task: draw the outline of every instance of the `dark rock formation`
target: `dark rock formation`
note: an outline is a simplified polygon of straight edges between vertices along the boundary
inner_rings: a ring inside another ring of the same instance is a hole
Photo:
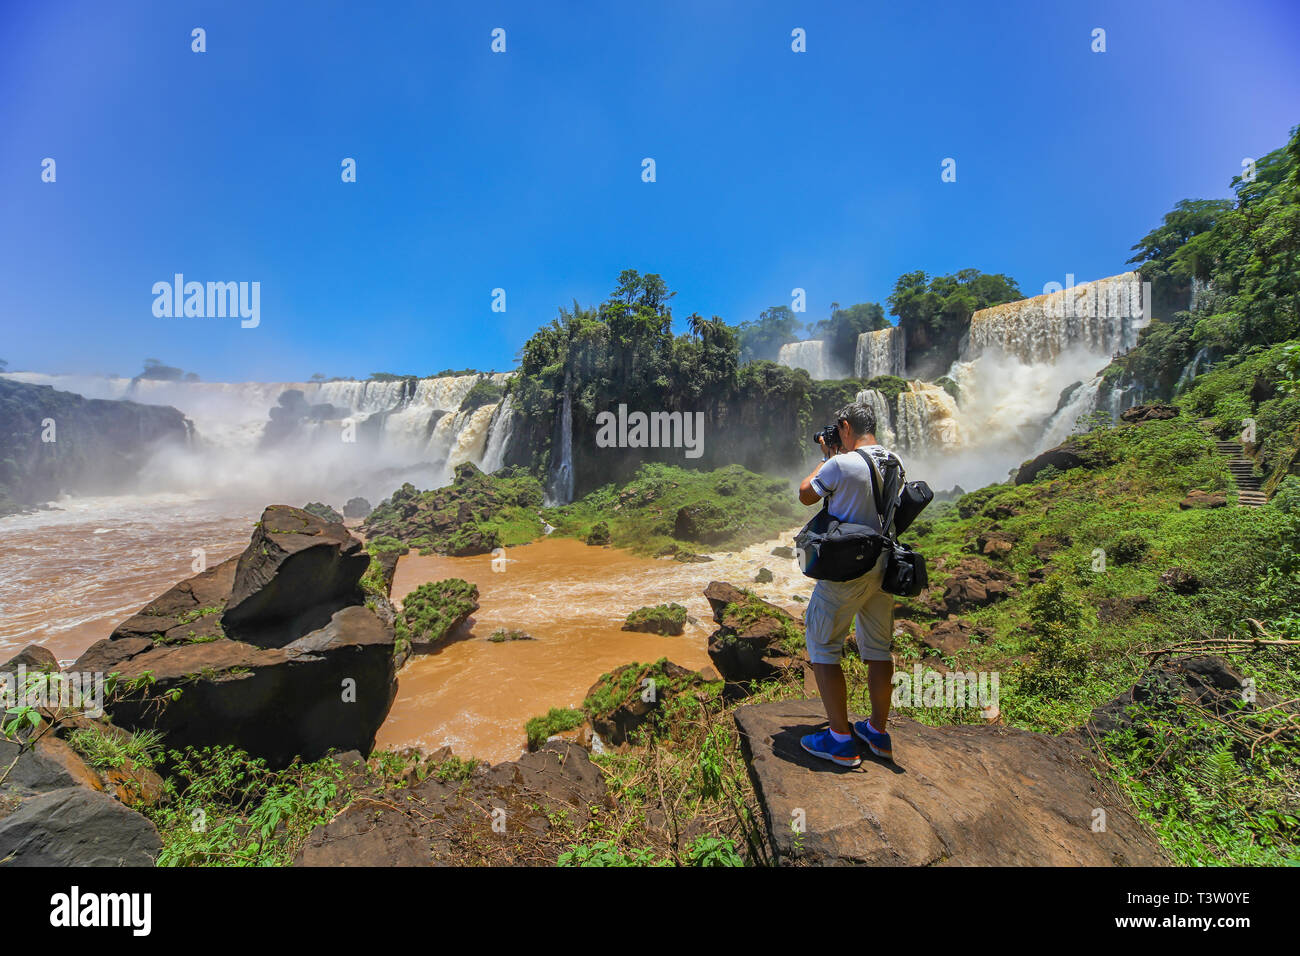
[[[95,770],[67,741],[75,730],[119,737],[125,733],[104,720],[72,714],[54,725],[20,731],[17,739],[0,738],[0,774],[5,777],[0,789],[0,865],[28,866],[47,865],[94,866],[151,865],[162,844],[152,823],[131,808],[153,805],[162,797],[163,781],[151,768],[126,759],[117,767]]]
[[[368,517],[373,509],[371,505],[365,498],[359,497],[353,497],[346,502],[343,511],[344,517],[348,519],[364,519]]]
[[[969,646],[973,637],[982,636],[986,633],[984,629],[978,628],[968,621],[954,618],[936,623],[920,640],[925,646],[938,651],[945,657],[953,655]]]
[[[154,454],[163,448],[186,448],[192,433],[191,423],[175,408],[122,401],[92,400],[47,386],[25,384],[0,377],[0,516],[56,498],[60,493],[107,494],[120,492],[131,486]],[[43,441],[43,434],[53,437],[53,441]]]
[[[1153,865],[1165,862],[1154,839],[1139,826],[1119,799],[1103,790],[1090,771],[1082,737],[1055,737],[996,725],[931,727],[902,719],[890,722],[896,764],[883,763],[867,756],[859,770],[848,773],[802,751],[799,738],[826,725],[820,700],[776,702],[737,708],[735,718],[777,862],[842,865],[1078,866]],[[1106,811],[1106,830],[1093,833],[1092,824],[1097,808]],[[804,832],[794,832],[791,821],[801,821]]]
[[[328,522],[340,523],[344,520],[344,516],[331,506],[323,502],[310,502],[303,506],[303,510]]]
[[[683,633],[687,615],[685,607],[673,603],[640,608],[628,615],[620,630],[648,633],[654,633],[666,636],[675,636]]]
[[[945,584],[942,601],[948,614],[954,614],[991,604],[1005,597],[1010,593],[1014,578],[1012,574],[994,567],[980,558],[967,558],[958,563]]]
[[[77,662],[76,669],[119,673],[124,682],[152,673],[152,685],[108,704],[113,723],[132,730],[152,727],[164,733],[168,748],[230,744],[281,767],[297,756],[315,760],[331,749],[368,752],[396,693],[393,631],[365,606],[357,582],[369,563],[359,543],[342,528],[285,505],[268,507],[245,553],[176,585],[118,627],[108,639],[95,643]]]
[[[29,671],[39,670],[46,671],[60,671],[58,661],[54,654],[41,644],[30,644],[17,654],[4,663],[0,665],[0,673],[16,673],[17,666],[22,665]]]
[[[1133,406],[1123,411],[1120,416],[1122,422],[1133,424],[1141,424],[1149,421],[1166,420],[1178,417],[1180,413],[1179,409],[1171,405],[1159,403],[1152,403]]]
[[[1014,484],[1018,486],[1033,481],[1041,471],[1050,465],[1058,470],[1063,471],[1078,467],[1094,468],[1106,464],[1093,450],[1073,441],[1068,441],[1061,445],[1043,452],[1034,458],[1022,464],[1016,473]]]
[[[677,549],[673,554],[673,560],[682,563],[708,563],[714,561],[710,556],[696,553],[683,549]]]
[[[233,584],[221,622],[226,631],[259,646],[281,646],[324,624],[336,609],[355,602],[357,584],[371,560],[359,540],[353,537],[342,524],[326,522],[298,509],[273,505],[265,510],[246,551],[239,557]]]
[[[977,538],[976,543],[979,553],[988,556],[1000,557],[1009,554],[1017,542],[1016,536],[1008,532],[997,530],[989,530],[981,533]]]
[[[1044,536],[1035,542],[1031,547],[1031,553],[1040,560],[1046,560],[1059,551],[1071,545],[1072,541],[1067,537]]]
[[[1194,489],[1188,493],[1186,497],[1179,502],[1179,508],[1184,510],[1191,509],[1205,509],[1225,507],[1227,503],[1226,496],[1221,493],[1214,493],[1198,489]]]
[[[1132,708],[1135,704],[1175,717],[1186,709],[1186,704],[1193,704],[1219,715],[1254,709],[1256,703],[1247,703],[1243,698],[1243,678],[1226,661],[1216,656],[1201,656],[1153,663],[1134,686],[1109,703],[1094,711],[1088,728],[1096,738],[1118,729],[1131,728],[1139,737],[1153,738],[1158,735],[1141,714],[1135,715]],[[1269,706],[1273,701],[1260,698],[1258,705]]]
[[[589,716],[591,727],[607,743],[617,747],[627,742],[631,734],[649,719],[668,700],[679,694],[692,692],[706,682],[701,674],[666,660],[662,665],[629,664],[610,672],[588,690],[586,700],[604,699],[602,692],[610,688],[627,688],[599,710],[591,712]],[[654,682],[653,693],[648,693],[647,680]]]
[[[704,592],[713,610],[714,620],[719,626],[709,639],[708,652],[714,666],[724,679],[733,685],[755,680],[765,680],[798,663],[783,641],[802,630],[792,617],[782,609],[727,583],[712,581]]]
[[[1198,576],[1193,572],[1180,567],[1173,567],[1161,573],[1160,578],[1161,583],[1176,593],[1186,595],[1194,593],[1201,588],[1202,583]]]
[[[1147,608],[1151,600],[1149,595],[1135,595],[1130,597],[1103,598],[1098,603],[1098,619],[1100,623],[1124,621]]]
[[[583,748],[569,742],[553,742],[514,761],[480,768],[467,779],[445,781],[432,774],[408,786],[386,790],[363,789],[344,810],[312,832],[294,862],[300,866],[424,866],[474,863],[552,865],[573,841],[574,826],[580,829],[592,819],[592,808],[602,812],[611,806],[603,776]],[[493,830],[494,821],[501,821],[501,830]]]
[[[0,866],[118,867],[125,866],[151,866],[161,848],[161,840],[152,822],[107,794],[81,786],[67,786],[24,797],[12,811],[0,817]]]

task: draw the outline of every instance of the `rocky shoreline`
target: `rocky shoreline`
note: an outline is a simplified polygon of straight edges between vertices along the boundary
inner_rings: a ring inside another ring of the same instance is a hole
[[[162,803],[180,798],[173,776],[185,753],[232,747],[270,769],[327,765],[335,793],[321,822],[306,830],[293,852],[298,865],[430,865],[465,862],[555,864],[628,794],[614,794],[590,755],[636,756],[655,740],[675,740],[685,717],[709,714],[714,730],[733,721],[748,780],[732,780],[758,828],[747,834],[706,814],[689,821],[674,820],[663,796],[643,795],[644,842],[673,860],[720,841],[735,841],[739,860],[778,862],[914,862],[916,833],[840,824],[793,847],[783,834],[781,801],[799,793],[807,804],[853,798],[851,791],[824,789],[814,768],[788,748],[787,718],[817,724],[817,701],[748,704],[769,687],[803,688],[808,672],[799,620],[740,587],[715,580],[706,590],[715,626],[707,647],[714,666],[694,672],[666,660],[617,668],[593,685],[580,708],[517,760],[491,765],[449,752],[372,752],[373,741],[393,699],[401,657],[385,592],[361,587],[373,559],[343,526],[289,506],[267,507],[244,553],[175,585],[94,645],[68,671],[114,675],[100,719],[47,709],[39,726],[0,744],[0,840],[7,864],[138,865],[158,859],[165,840],[153,822]],[[943,846],[943,862],[1148,862],[1158,857],[1142,831],[1118,807],[1112,820],[1113,860],[1081,844],[1093,842],[1084,826],[1053,832],[1055,851],[1037,858],[1021,844],[1004,840],[1005,827],[1040,825],[1020,803],[1004,803],[970,821],[966,775],[941,775],[951,737],[910,723],[898,733],[913,755],[910,774],[896,780],[881,799],[910,802],[935,793],[921,841]],[[1037,777],[1036,762],[1050,760],[1054,775],[1035,787],[1034,808],[1088,792],[1083,746],[1021,731],[1016,740],[1044,739],[1042,753],[1021,743],[997,750],[1008,731],[992,724],[961,729],[979,743],[986,776]],[[123,742],[143,734],[159,738],[158,760],[125,760],[107,769],[86,745],[86,734]],[[988,581],[983,569],[969,569],[943,592],[959,606]],[[59,670],[49,653],[33,645],[0,669]],[[494,814],[512,822],[503,832],[493,829]]]

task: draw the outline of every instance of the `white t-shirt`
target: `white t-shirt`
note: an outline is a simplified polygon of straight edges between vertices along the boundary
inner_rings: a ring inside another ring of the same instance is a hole
[[[825,461],[809,484],[821,498],[830,495],[828,508],[833,518],[857,524],[879,525],[873,492],[873,479],[870,467],[858,451],[864,451],[872,456],[882,470],[886,461],[892,459],[898,463],[900,484],[904,477],[901,460],[892,452],[877,444],[860,447],[856,450],[838,454]]]

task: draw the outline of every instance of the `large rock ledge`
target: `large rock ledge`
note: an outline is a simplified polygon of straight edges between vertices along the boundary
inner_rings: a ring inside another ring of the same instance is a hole
[[[1165,864],[1154,840],[1113,797],[1106,795],[1086,765],[1081,737],[1056,737],[999,726],[928,726],[905,720],[890,723],[897,763],[892,765],[866,755],[857,770],[844,770],[803,752],[798,740],[825,725],[825,715],[817,699],[742,706],[735,711],[735,719],[778,862],[785,864],[850,865],[1116,866]],[[1093,833],[1094,810],[1105,810],[1105,830]],[[795,833],[790,823],[801,818],[807,831]]]
[[[366,607],[358,583],[370,561],[360,543],[343,527],[289,506],[268,506],[244,553],[172,587],[85,652],[72,669],[118,675],[123,682],[153,676],[147,691],[112,701],[107,709],[114,724],[132,731],[149,728],[163,732],[168,748],[234,745],[278,768],[298,757],[314,761],[331,750],[368,752],[396,694],[393,630]]]

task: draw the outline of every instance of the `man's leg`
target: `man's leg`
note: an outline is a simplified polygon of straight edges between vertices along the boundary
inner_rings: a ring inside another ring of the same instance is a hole
[[[867,685],[871,706],[870,726],[878,733],[885,733],[892,701],[894,664],[892,658],[894,597],[879,588],[886,558],[882,557],[880,565],[869,575],[870,588],[857,615],[855,625],[860,655],[868,667]]]
[[[831,761],[845,768],[858,767],[861,762],[848,720],[846,684],[841,664],[844,641],[857,604],[850,601],[850,589],[842,582],[820,581],[814,590],[805,613],[806,642],[809,658],[831,728],[803,736],[800,741],[804,750],[817,757]]]
[[[843,735],[850,734],[850,726],[848,718],[846,682],[841,664],[828,664],[812,663],[812,667],[820,695],[832,730]]]
[[[844,643],[855,609],[850,582],[835,582],[819,581],[810,597],[805,613],[806,646],[816,682],[832,730],[842,735],[850,733],[847,705],[847,687],[841,664]]]
[[[870,723],[873,728],[881,733],[885,732],[890,710],[893,689],[892,678],[894,670],[893,660],[873,660],[868,662],[868,688],[871,705]]]

